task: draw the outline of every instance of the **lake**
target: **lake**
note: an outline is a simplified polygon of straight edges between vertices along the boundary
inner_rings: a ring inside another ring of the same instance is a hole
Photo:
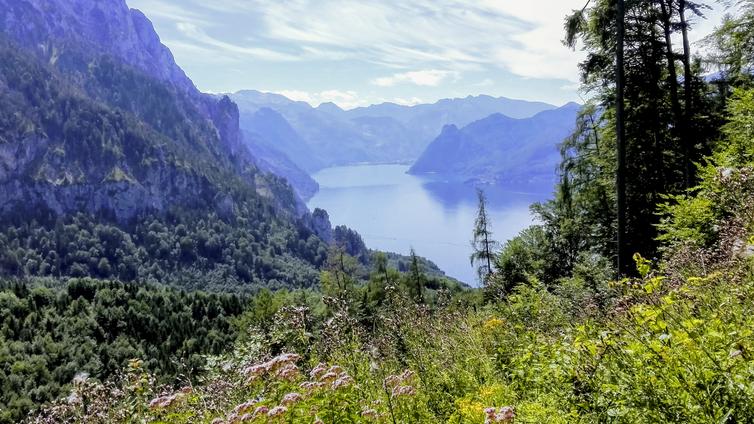
[[[429,258],[450,276],[474,286],[478,285],[476,275],[469,262],[471,251],[470,241],[477,210],[476,188],[472,185],[438,180],[431,177],[407,175],[408,165],[355,165],[327,168],[313,175],[321,189],[308,203],[309,209],[320,208],[327,210],[333,225],[345,225],[359,232],[369,248],[407,254],[413,246],[418,255]],[[534,222],[529,207],[531,203],[548,199],[551,188],[518,191],[514,188],[498,186],[483,186],[488,199],[488,209],[495,240],[504,242]]]

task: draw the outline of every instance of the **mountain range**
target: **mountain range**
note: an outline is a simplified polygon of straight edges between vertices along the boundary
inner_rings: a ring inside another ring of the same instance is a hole
[[[278,94],[247,90],[228,95],[239,105],[241,126],[268,149],[264,151],[255,150],[259,157],[276,161],[271,155],[285,155],[299,170],[290,166],[280,171],[305,198],[316,191],[315,182],[302,176],[326,167],[362,163],[412,163],[411,173],[439,173],[448,178],[463,180],[520,182],[525,181],[552,181],[558,159],[557,145],[572,129],[578,105],[574,103],[559,108],[545,103],[492,97],[484,95],[442,100],[434,103],[409,106],[387,103],[345,110],[332,103],[323,103],[316,108],[304,102],[294,101]],[[448,140],[459,127],[464,136],[459,145],[453,147]]]

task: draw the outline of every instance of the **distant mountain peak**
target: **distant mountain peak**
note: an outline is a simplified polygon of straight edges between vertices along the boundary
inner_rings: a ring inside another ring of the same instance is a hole
[[[316,109],[327,113],[342,113],[343,109],[341,108],[336,104],[332,102],[324,102],[319,105]]]

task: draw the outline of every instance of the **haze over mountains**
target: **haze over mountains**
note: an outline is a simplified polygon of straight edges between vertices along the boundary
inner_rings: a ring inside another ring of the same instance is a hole
[[[560,160],[560,152],[555,141],[562,140],[572,132],[574,124],[580,105],[572,102],[560,108],[541,112],[529,118],[516,119],[497,113],[461,128],[455,125],[447,125],[412,166],[409,172],[413,174],[437,174],[451,179],[464,180],[474,180],[478,182],[526,185],[545,185],[554,183],[555,169]]]
[[[534,120],[526,120],[542,112],[556,110],[574,111],[573,104],[561,109],[545,103],[492,97],[484,95],[442,100],[435,103],[410,106],[387,103],[345,110],[332,103],[323,103],[317,107],[276,94],[247,90],[228,95],[239,105],[241,127],[257,141],[250,146],[253,152],[264,161],[275,162],[280,160],[272,157],[282,153],[301,170],[277,167],[278,171],[290,181],[306,199],[316,184],[304,178],[300,170],[310,173],[326,167],[360,163],[412,163],[421,157],[432,157],[435,162],[442,151],[434,148],[428,154],[425,150],[448,124],[462,128],[496,113],[516,121],[517,134],[508,135],[505,127],[494,132],[495,137],[507,137],[505,144],[517,148],[521,152],[544,153],[544,145],[550,146],[545,157],[528,156],[524,157],[508,156],[505,164],[508,174],[523,178],[531,160],[537,161],[536,170],[548,169],[553,176],[557,160],[555,147],[568,132],[568,117],[575,118],[575,113],[543,115]],[[447,169],[451,178],[489,178],[494,166],[482,166],[471,158],[483,153],[484,149],[469,149],[466,153],[470,158]],[[414,169],[417,173],[438,171],[426,162]],[[539,143],[538,148],[522,146],[527,143]],[[500,179],[506,175],[498,169],[494,172]],[[517,138],[525,133],[534,139]],[[456,160],[455,156],[447,156],[448,161]]]

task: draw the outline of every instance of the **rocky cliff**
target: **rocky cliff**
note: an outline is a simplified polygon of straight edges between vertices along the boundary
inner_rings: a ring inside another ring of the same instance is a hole
[[[115,215],[119,219],[129,219],[146,210],[164,210],[171,205],[212,206],[217,197],[238,196],[248,190],[296,216],[306,211],[302,201],[288,189],[283,180],[262,176],[243,142],[237,106],[227,97],[218,98],[200,93],[176,63],[171,53],[161,42],[148,19],[139,11],[129,9],[124,0],[0,0],[0,39],[2,43],[0,83],[5,121],[11,129],[0,136],[6,143],[0,145],[0,194],[5,198],[0,211],[43,208],[56,214],[81,210]]]

